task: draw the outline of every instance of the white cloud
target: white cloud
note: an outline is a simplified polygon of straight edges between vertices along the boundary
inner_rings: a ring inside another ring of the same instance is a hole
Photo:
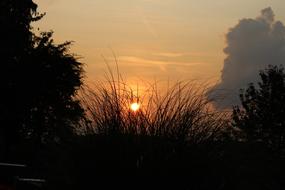
[[[269,65],[280,65],[285,63],[285,28],[282,22],[278,21],[275,21],[273,10],[269,7],[261,11],[261,15],[254,19],[243,19],[227,33],[226,37],[227,47],[223,50],[227,56],[224,62],[224,67],[222,71],[221,82],[213,88],[211,92],[209,92],[209,97],[213,99],[213,96],[221,96],[224,97],[215,104],[224,108],[240,103],[238,93],[241,88],[246,88],[248,84],[252,82],[254,83],[259,80],[259,71]]]

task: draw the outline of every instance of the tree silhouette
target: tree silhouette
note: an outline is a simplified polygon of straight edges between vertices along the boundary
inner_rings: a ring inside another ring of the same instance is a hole
[[[37,5],[31,0],[1,0],[0,5],[0,24],[1,28],[0,33],[0,62],[1,66],[0,83],[1,90],[0,97],[0,121],[1,125],[0,130],[2,141],[7,144],[16,143],[23,139],[29,139],[36,143],[40,143],[57,140],[64,137],[72,132],[72,126],[83,115],[83,111],[75,97],[78,89],[82,83],[83,72],[82,65],[77,59],[75,55],[69,53],[69,49],[70,41],[57,45],[53,42],[52,36],[52,32],[43,32],[38,35],[34,33],[30,23],[40,20],[44,15],[37,12]]]
[[[241,91],[240,97],[242,104],[242,109],[236,106],[233,110],[233,117],[234,125],[243,129],[246,133],[249,139],[256,141],[263,142],[271,148],[279,151],[283,149],[285,137],[285,76],[283,67],[274,66],[270,66],[264,70],[260,72],[261,82],[258,83],[258,88],[256,88],[253,83],[249,85],[246,91]]]

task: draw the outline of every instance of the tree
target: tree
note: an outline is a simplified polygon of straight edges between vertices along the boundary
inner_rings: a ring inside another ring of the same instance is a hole
[[[246,90],[241,92],[240,99],[242,104],[242,108],[234,107],[233,112],[233,117],[234,125],[244,130],[249,140],[259,141],[264,143],[271,148],[279,151],[284,148],[285,138],[285,77],[284,68],[281,66],[270,66],[264,70],[260,72],[261,82],[258,83],[258,88],[255,87],[254,84],[250,84]]]
[[[18,142],[22,139],[30,139],[37,143],[43,143],[51,140],[52,141],[64,138],[72,132],[72,127],[83,115],[83,110],[75,97],[82,83],[83,71],[82,65],[73,54],[69,53],[70,41],[57,45],[53,42],[52,36],[52,32],[43,32],[39,35],[35,34],[31,26],[32,22],[40,20],[44,15],[37,12],[37,5],[31,0],[1,0],[0,5],[0,24],[1,28],[0,33],[0,62],[1,66],[0,83],[1,90],[0,97],[0,121],[1,125],[0,130],[2,141],[9,144]]]

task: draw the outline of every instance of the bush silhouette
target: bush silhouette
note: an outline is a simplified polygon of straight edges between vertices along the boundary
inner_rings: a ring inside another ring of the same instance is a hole
[[[87,88],[83,89],[81,98],[82,102],[82,107],[86,109],[86,114],[89,118],[89,122],[85,122],[83,128],[87,129],[87,134],[95,134],[111,136],[114,135],[125,135],[144,136],[168,138],[177,141],[196,144],[208,141],[212,141],[223,138],[224,132],[228,129],[226,124],[227,120],[224,113],[216,111],[210,108],[210,103],[205,95],[206,89],[203,89],[193,82],[179,82],[170,87],[164,93],[158,90],[158,84],[146,85],[146,93],[138,95],[128,86],[120,76],[115,77],[110,69],[110,74],[107,79],[107,83],[102,82],[95,85],[91,88]],[[134,101],[141,105],[140,109],[135,112],[129,108]]]
[[[240,97],[242,104],[242,108],[234,107],[233,112],[233,119],[234,125],[244,130],[249,140],[252,140],[258,142],[262,142],[271,148],[279,151],[284,148],[285,128],[285,75],[283,67],[274,66],[270,66],[264,70],[260,72],[261,82],[258,83],[258,87],[255,87],[254,84],[250,84],[246,90],[241,92]]]
[[[44,15],[37,12],[37,5],[31,0],[2,0],[0,3],[0,21],[1,29],[0,33],[1,45],[0,58],[1,67],[0,82],[1,86],[0,103],[1,141],[7,145],[19,143],[21,139],[28,139],[37,144],[58,140],[67,135],[72,131],[71,126],[83,115],[83,111],[80,106],[79,102],[75,99],[77,89],[81,86],[83,73],[82,64],[78,62],[76,56],[69,53],[69,48],[70,42],[66,42],[58,45],[53,42],[52,36],[52,32],[43,32],[38,35],[34,33],[30,23],[40,20]]]
[[[115,76],[111,69],[106,82],[100,81],[91,87],[81,91],[82,103],[89,120],[80,128],[84,135],[78,136],[77,141],[73,143],[69,158],[73,158],[72,169],[70,173],[72,180],[72,187],[81,188],[89,185],[93,186],[92,182],[100,183],[104,179],[121,181],[121,186],[128,190],[129,184],[128,180],[119,180],[130,176],[135,179],[137,184],[158,184],[162,188],[174,183],[178,189],[183,189],[183,186],[187,187],[204,186],[215,189],[216,185],[220,183],[217,174],[213,175],[210,170],[214,170],[220,159],[219,145],[224,144],[227,130],[227,120],[224,113],[217,112],[210,108],[210,104],[205,95],[205,90],[193,82],[185,83],[176,83],[164,92],[159,91],[159,87],[157,83],[146,86],[146,91],[141,94],[137,94],[127,85],[119,74]],[[142,106],[135,112],[129,108],[133,102],[137,102]],[[208,183],[202,183],[208,177]],[[185,182],[183,177],[188,178]],[[188,184],[189,180],[193,183]]]

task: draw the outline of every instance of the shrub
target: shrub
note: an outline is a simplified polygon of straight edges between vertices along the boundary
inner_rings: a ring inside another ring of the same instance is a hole
[[[193,82],[179,82],[168,88],[164,93],[158,90],[158,83],[150,85],[144,95],[136,95],[132,89],[127,85],[119,74],[115,77],[111,69],[108,74],[107,83],[98,83],[91,88],[85,87],[81,92],[81,96],[82,104],[86,111],[88,122],[83,122],[85,132],[89,134],[91,133],[108,135],[121,134],[144,135],[149,136],[162,137],[185,142],[200,143],[200,142],[218,139],[223,135],[227,124],[226,114],[214,110],[205,95],[207,89],[203,89]],[[136,112],[130,109],[130,105],[135,102],[139,103],[142,107]]]
[[[241,91],[240,97],[242,104],[242,108],[234,107],[233,112],[233,125],[243,130],[247,136],[247,140],[256,141],[264,143],[269,147],[278,151],[284,148],[285,128],[285,119],[284,121],[285,113],[285,76],[283,67],[274,66],[270,66],[264,70],[260,72],[261,82],[258,83],[258,87],[255,87],[254,84],[250,84],[246,91]]]

